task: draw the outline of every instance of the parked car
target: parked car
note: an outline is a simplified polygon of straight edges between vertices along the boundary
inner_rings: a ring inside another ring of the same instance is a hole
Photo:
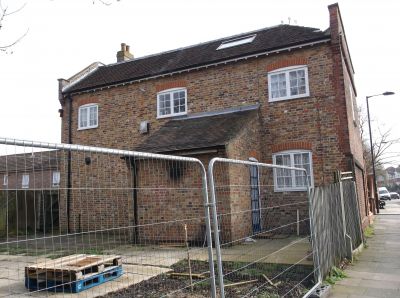
[[[384,200],[391,200],[391,197],[389,192],[386,187],[378,187],[378,193],[379,199]]]
[[[390,192],[390,195],[391,199],[400,199],[400,197],[398,193],[396,192]]]

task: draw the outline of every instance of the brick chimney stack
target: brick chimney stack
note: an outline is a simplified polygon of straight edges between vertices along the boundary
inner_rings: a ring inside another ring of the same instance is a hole
[[[121,43],[121,50],[117,52],[117,62],[127,61],[132,59],[135,57],[128,51],[130,50],[130,46],[125,44],[126,43]]]

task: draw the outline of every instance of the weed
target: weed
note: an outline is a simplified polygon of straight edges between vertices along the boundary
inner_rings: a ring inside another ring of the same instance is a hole
[[[331,285],[333,285],[337,282],[347,277],[347,276],[344,271],[334,266],[331,270],[329,277],[326,278],[326,282]]]
[[[374,235],[375,235],[374,229],[373,225],[370,225],[365,229],[364,234],[365,238],[370,238]]]

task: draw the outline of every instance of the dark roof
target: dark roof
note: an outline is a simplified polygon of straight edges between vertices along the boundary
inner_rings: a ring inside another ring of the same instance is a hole
[[[225,146],[248,122],[257,117],[257,109],[241,111],[198,117],[192,117],[184,119],[171,120],[164,124],[162,127],[147,138],[144,142],[134,149],[136,150],[157,153],[162,153],[176,151],[187,150]]]
[[[64,155],[61,151],[57,150],[53,150],[49,151],[43,151],[31,153],[27,153],[8,155],[4,155],[0,156],[0,172],[3,173],[7,172],[10,173],[17,173],[32,172],[33,170],[40,171],[47,170],[56,169],[60,167],[60,163]]]
[[[82,91],[91,89],[130,81],[200,66],[264,52],[307,43],[319,41],[330,37],[329,31],[323,32],[315,28],[287,25],[281,25],[273,27],[266,28],[255,31],[208,42],[175,50],[113,64],[102,66],[81,80],[67,88],[63,93]],[[222,42],[252,34],[256,34],[255,39],[250,43],[220,50],[216,50]]]

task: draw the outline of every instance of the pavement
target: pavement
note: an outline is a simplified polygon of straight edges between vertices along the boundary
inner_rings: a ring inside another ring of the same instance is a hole
[[[375,233],[372,237],[367,239],[367,246],[356,259],[356,261],[345,270],[347,277],[335,284],[332,289],[329,297],[340,298],[345,297],[352,298],[365,297],[400,297],[400,200],[386,201],[386,207],[376,217],[374,224],[374,229]]]

